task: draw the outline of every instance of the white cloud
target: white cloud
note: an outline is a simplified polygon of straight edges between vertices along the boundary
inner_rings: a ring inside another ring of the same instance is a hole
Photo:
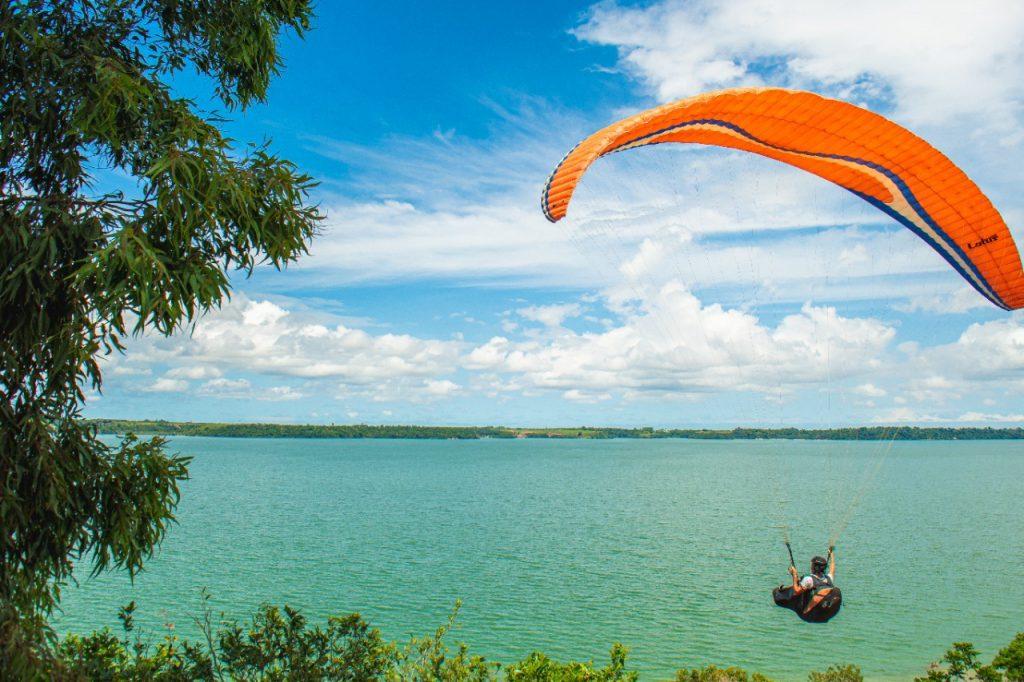
[[[189,385],[187,381],[163,377],[158,379],[153,383],[143,389],[147,392],[163,393],[176,392],[183,392],[187,390]]]
[[[1024,5],[1010,0],[980,0],[971,4],[949,0],[864,0],[855,3],[794,0],[783,3],[772,0],[694,0],[664,2],[643,6],[622,6],[609,2],[598,4],[574,34],[582,40],[618,48],[620,68],[645,84],[659,100],[670,100],[724,87],[774,84],[828,92],[854,101],[891,99],[900,117],[920,121],[936,121],[964,115],[983,117],[999,126],[1017,120],[1024,88],[1024,47],[1019,38],[1024,29]]]
[[[152,373],[151,369],[147,367],[134,367],[121,364],[115,364],[110,371],[110,374],[114,376],[135,376],[148,375]]]
[[[319,315],[296,313],[268,300],[254,301],[239,293],[228,303],[199,321],[192,334],[179,334],[170,338],[146,337],[131,344],[127,359],[138,365],[151,362],[172,366],[148,391],[185,391],[189,385],[182,377],[193,379],[211,378],[200,387],[200,394],[267,400],[295,400],[304,393],[294,386],[256,387],[246,378],[224,378],[224,371],[330,384],[348,395],[396,396],[437,395],[439,391],[451,391],[443,377],[457,369],[463,341],[426,339],[403,334],[372,334]]]
[[[964,313],[972,310],[989,308],[990,303],[971,288],[964,286],[957,286],[953,290],[938,294],[926,294],[911,296],[907,301],[894,305],[895,309],[901,312],[910,313],[922,312],[946,314],[951,313]]]
[[[973,411],[945,416],[932,413],[923,413],[911,408],[899,407],[877,415],[873,420],[877,423],[931,424],[938,423],[958,423],[975,425],[1010,424],[1024,425],[1024,414],[1011,414],[989,413]]]
[[[186,357],[221,363],[262,373],[315,379],[329,378],[353,385],[364,385],[413,377],[429,377],[452,370],[460,347],[458,342],[416,338],[410,335],[388,334],[375,335],[341,324],[326,325],[303,319],[269,301],[254,302],[240,299],[203,319],[182,351]]]
[[[192,379],[194,380],[222,376],[221,370],[215,367],[200,365],[177,367],[168,371],[165,376],[172,378]]]
[[[887,395],[887,391],[870,383],[866,383],[858,386],[853,389],[853,392],[859,395],[872,398],[883,397]]]
[[[932,374],[923,376],[912,375],[905,379],[905,391],[914,401],[921,403],[944,404],[962,397],[961,393],[957,392],[957,383],[946,377]]]
[[[516,311],[519,315],[528,320],[539,322],[549,327],[559,327],[566,319],[580,316],[584,310],[581,305],[574,303],[561,304],[530,306],[521,308]]]
[[[232,396],[240,394],[248,395],[252,384],[247,379],[235,379],[219,378],[205,382],[200,389],[200,393],[204,394],[222,396]]]
[[[570,401],[582,403],[589,403],[591,404],[611,400],[613,396],[610,393],[604,392],[595,393],[582,391],[577,389],[571,389],[566,391],[562,394],[563,398]]]
[[[873,419],[873,422],[887,424],[920,424],[946,421],[932,414],[922,413],[912,408],[904,407],[898,407],[876,415]]]
[[[1024,424],[1024,414],[1001,414],[973,412],[961,414],[957,421],[973,423],[1011,423]]]
[[[914,359],[914,371],[920,376],[934,375],[941,378],[941,385],[932,385],[927,388],[949,389],[965,383],[976,387],[980,384],[1008,384],[1024,381],[1024,313],[1018,312],[992,321],[971,324],[955,342],[920,350]]]
[[[946,421],[987,422],[1014,421],[1015,415],[971,408],[977,405],[995,407],[1001,403],[990,396],[1001,394],[1008,396],[1004,402],[1011,403],[1024,387],[1024,315],[1020,312],[994,320],[971,324],[954,342],[930,346],[913,343],[900,344],[898,348],[903,357],[892,362],[877,375],[878,380],[891,384],[889,393],[896,393],[893,402],[902,406],[893,413],[882,413],[882,420],[899,417],[904,421],[922,422],[936,419],[934,410],[941,410]],[[928,413],[921,413],[918,408],[908,407],[908,403],[929,407]],[[959,418],[955,409],[964,411]]]
[[[968,423],[1013,422],[1015,410],[998,410],[991,396],[1024,388],[1024,318],[1021,314],[969,326],[954,342],[932,347],[912,342],[895,345],[896,328],[883,320],[842,314],[832,306],[808,304],[769,323],[744,309],[704,303],[676,280],[658,286],[627,284],[585,298],[585,306],[607,322],[595,331],[576,331],[561,326],[567,316],[582,313],[582,303],[522,307],[517,313],[545,324],[545,330],[522,328],[474,345],[460,339],[445,340],[390,333],[375,334],[282,303],[239,296],[195,325],[194,333],[166,339],[145,337],[133,342],[124,361],[137,368],[161,367],[165,374],[142,391],[180,393],[192,390],[188,380],[205,380],[194,391],[198,397],[287,402],[311,395],[333,395],[337,400],[422,404],[475,394],[495,399],[548,397],[582,405],[654,399],[700,402],[715,394],[744,394],[783,403],[818,394],[861,396],[869,400],[851,403],[866,418],[895,423],[959,422]],[[891,395],[890,408],[879,404]]]
[[[257,327],[273,325],[289,314],[289,312],[281,308],[270,301],[252,301],[246,305],[242,311],[242,320],[245,325],[251,327]]]
[[[301,393],[290,386],[274,386],[265,391],[261,391],[259,399],[264,400],[282,401],[283,400],[296,400],[305,396]]]
[[[539,286],[563,282],[574,276],[578,284],[592,279],[583,260],[573,247],[565,230],[553,229],[542,216],[536,196],[512,197],[488,196],[486,204],[470,204],[457,209],[439,208],[386,199],[378,202],[340,203],[326,206],[328,221],[323,234],[312,245],[310,255],[292,268],[292,272],[322,280],[329,277],[333,283],[372,282],[453,277],[497,284],[512,283]]]
[[[430,396],[439,397],[448,397],[460,391],[461,387],[456,383],[445,378],[444,380],[429,380],[425,382],[425,390]]]
[[[303,397],[302,393],[290,386],[254,387],[248,379],[237,379],[217,378],[204,383],[198,391],[200,395],[234,399],[268,401],[283,401],[296,400]]]
[[[470,369],[515,377],[521,385],[543,390],[556,390],[569,400],[601,398],[615,391],[626,398],[658,395],[742,391],[776,394],[781,387],[792,387],[839,379],[873,371],[896,332],[878,320],[841,317],[833,308],[805,305],[800,313],[786,316],[774,327],[766,327],[753,315],[715,305],[706,306],[677,283],[669,283],[623,310],[621,323],[601,333],[576,333],[567,330],[551,339],[515,341],[497,336],[469,351],[463,364]],[[609,299],[628,299],[627,293],[609,292]]]

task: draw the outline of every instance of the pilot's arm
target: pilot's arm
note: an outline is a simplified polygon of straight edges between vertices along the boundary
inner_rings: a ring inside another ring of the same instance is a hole
[[[797,569],[793,566],[789,566],[789,572],[792,578],[792,588],[794,595],[799,595],[804,591],[804,587],[800,584],[800,578]]]

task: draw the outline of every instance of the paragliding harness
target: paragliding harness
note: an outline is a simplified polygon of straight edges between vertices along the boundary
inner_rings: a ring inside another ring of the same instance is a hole
[[[773,598],[776,605],[793,610],[804,622],[819,623],[826,622],[836,615],[840,609],[842,601],[841,591],[827,574],[816,575],[812,573],[810,577],[813,582],[813,587],[796,595],[792,586],[781,585],[773,590]],[[786,542],[790,557],[791,564],[795,569],[795,563],[790,545]]]

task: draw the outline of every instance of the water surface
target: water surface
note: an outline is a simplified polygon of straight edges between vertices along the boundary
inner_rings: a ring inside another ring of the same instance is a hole
[[[387,441],[176,438],[171,449],[195,457],[179,510],[180,523],[132,586],[124,575],[106,575],[66,590],[60,628],[81,631],[116,623],[116,607],[134,599],[140,607],[137,621],[159,632],[167,622],[189,635],[201,588],[209,588],[216,609],[243,618],[262,602],[289,603],[315,618],[358,611],[394,639],[429,633],[444,621],[457,597],[464,603],[455,637],[489,659],[509,662],[538,649],[560,658],[605,660],[612,641],[629,645],[631,665],[647,679],[669,678],[676,668],[712,663],[738,665],[784,679],[799,679],[832,663],[857,662],[869,677],[911,678],[955,640],[974,641],[988,657],[1024,628],[1023,442],[863,443],[766,441],[502,441]],[[840,525],[861,490],[865,491],[839,543],[838,576],[845,598],[842,613],[827,626],[808,625],[770,603],[770,588],[785,579],[787,562],[779,526],[787,522],[801,563],[824,550],[830,529]]]

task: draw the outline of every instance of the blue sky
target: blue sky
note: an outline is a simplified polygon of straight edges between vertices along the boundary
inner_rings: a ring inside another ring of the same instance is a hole
[[[232,302],[172,339],[142,337],[106,363],[104,392],[89,397],[89,416],[191,420],[456,424],[797,425],[893,423],[1010,424],[1024,422],[1024,317],[991,309],[917,238],[840,189],[764,159],[709,149],[636,150],[595,166],[581,187],[567,220],[552,227],[539,213],[538,192],[552,166],[579,139],[616,118],[665,101],[724,87],[768,84],[810,89],[876,109],[923,135],[962,166],[991,197],[1017,235],[1024,208],[1019,192],[1024,92],[1024,11],[1014,3],[962,4],[866,1],[855,5],[729,0],[721,2],[607,3],[322,3],[307,39],[284,38],[285,70],[273,84],[267,103],[233,115],[226,129],[239,142],[272,140],[272,147],[321,181],[316,194],[329,219],[310,256],[282,272],[260,268],[251,279],[236,278]],[[207,83],[184,73],[173,84],[182,95],[209,103]]]

